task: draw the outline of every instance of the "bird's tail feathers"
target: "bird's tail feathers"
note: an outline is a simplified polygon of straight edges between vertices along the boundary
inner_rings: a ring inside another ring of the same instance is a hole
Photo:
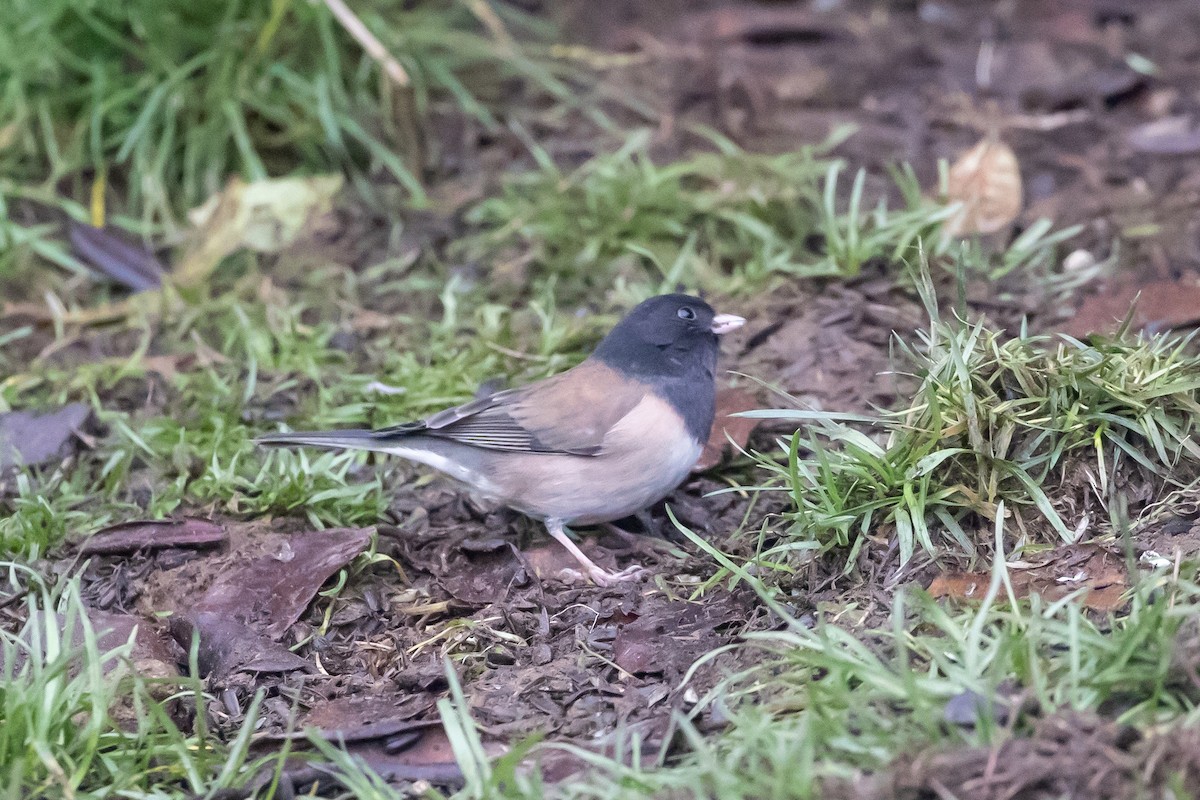
[[[386,452],[394,450],[396,445],[394,437],[385,436],[376,431],[368,429],[348,429],[342,430],[276,433],[261,435],[254,440],[257,444],[269,446],[308,446],[338,449],[350,449]]]
[[[357,429],[269,434],[258,437],[256,443],[269,446],[305,446],[372,451],[400,457],[435,468],[486,492],[491,490],[488,478],[460,459],[449,456],[440,445],[454,445],[414,435],[409,428],[416,426],[398,426],[394,428],[377,430]]]

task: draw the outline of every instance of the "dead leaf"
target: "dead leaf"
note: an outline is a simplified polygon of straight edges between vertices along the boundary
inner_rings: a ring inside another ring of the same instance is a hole
[[[22,127],[19,123],[14,121],[0,127],[0,152],[8,149],[16,141],[17,137],[22,131]]]
[[[198,638],[200,671],[219,681],[235,672],[287,672],[312,669],[312,664],[275,642],[303,613],[316,593],[328,578],[366,548],[372,529],[334,529],[287,535],[273,534],[241,538],[232,552],[208,561],[208,569],[220,569],[219,576],[198,599],[193,584],[166,575],[169,595],[153,605],[175,611],[170,624],[172,637],[184,648],[190,648],[193,637]]]
[[[278,673],[312,669],[312,664],[248,625],[221,612],[198,611],[191,614],[172,617],[169,624],[172,635],[181,648],[189,652],[194,636],[197,640],[197,666],[201,674],[220,681],[235,672]]]
[[[82,261],[121,284],[137,292],[161,286],[164,269],[155,254],[143,246],[126,241],[122,234],[110,226],[98,228],[72,221],[68,224],[68,239],[73,249]]]
[[[463,778],[450,743],[440,720],[413,720],[417,714],[427,713],[434,705],[434,696],[427,693],[400,693],[377,689],[372,693],[320,699],[305,717],[303,730],[257,736],[252,746],[261,752],[273,752],[285,741],[294,742],[293,746],[306,751],[310,737],[317,736],[344,748],[354,756],[363,760],[384,779],[413,781],[424,780],[442,783],[461,783]],[[506,744],[486,735],[482,742],[485,754],[492,759],[508,751]],[[301,772],[284,770],[296,785],[306,783]],[[313,778],[326,776],[317,773]]]
[[[146,520],[125,522],[101,529],[84,541],[80,548],[80,554],[86,556],[100,554],[127,554],[139,551],[178,547],[198,548],[214,546],[225,542],[227,537],[223,527],[209,521],[195,518],[152,521]]]
[[[1061,327],[1063,333],[1078,338],[1095,333],[1113,333],[1133,308],[1131,326],[1133,330],[1156,333],[1200,323],[1200,276],[1189,275],[1177,280],[1154,281],[1141,285],[1127,285],[1116,287],[1106,293],[1087,297],[1073,318]]]
[[[260,252],[277,252],[291,244],[318,218],[331,210],[333,198],[342,187],[343,179],[341,175],[321,175],[304,178],[269,179],[248,184],[236,178],[232,179],[223,191],[210,197],[205,203],[187,214],[196,229],[190,246],[175,270],[174,281],[182,287],[201,284],[224,257],[243,247]]]
[[[642,616],[618,613],[612,617],[618,628],[612,644],[613,661],[625,671],[635,675],[662,674],[672,681],[683,675],[700,655],[710,649],[719,638],[717,629],[740,620],[737,610],[725,604],[707,604],[672,600],[668,602],[674,613]]]
[[[1200,125],[1195,125],[1188,116],[1173,116],[1160,119],[1138,126],[1128,133],[1127,139],[1131,147],[1138,152],[1155,155],[1189,155],[1200,153]]]
[[[951,573],[942,573],[936,576],[927,588],[928,593],[935,598],[948,597],[958,600],[981,600],[986,593],[990,580],[990,575],[986,573],[970,573],[955,572]]]
[[[638,675],[661,672],[664,667],[662,656],[663,643],[670,634],[661,621],[650,619],[638,619],[620,626],[613,643],[613,662],[629,674]]]
[[[393,316],[384,314],[368,309],[356,309],[350,321],[350,325],[355,331],[368,333],[395,328],[397,322]]]
[[[547,580],[561,577],[567,570],[578,570],[579,564],[559,542],[541,540],[522,551],[522,557],[540,580]],[[601,548],[595,547],[591,537],[582,537],[580,547],[599,564],[606,566],[612,559],[611,554]]]
[[[378,774],[386,780],[423,780],[456,783],[463,779],[451,744],[440,721],[412,721],[397,725],[369,723],[358,729],[352,726],[335,730],[320,729],[313,732],[345,748],[354,756],[363,760]],[[483,741],[484,752],[490,757],[498,757],[508,749],[503,744],[489,737]]]
[[[213,614],[238,619],[273,638],[277,638],[298,620],[324,582],[368,547],[372,528],[341,528],[275,537],[278,548],[270,555],[253,558],[228,570],[210,586],[203,596],[182,611]]]
[[[1006,725],[1013,715],[1023,712],[1022,701],[1026,699],[1015,680],[1007,679],[986,695],[970,689],[966,689],[950,698],[943,709],[943,718],[945,722],[966,728],[976,727],[984,720],[990,719],[999,725]]]
[[[118,302],[104,302],[94,306],[68,309],[59,309],[28,303],[5,303],[2,310],[3,315],[20,315],[27,316],[40,323],[58,322],[85,326],[110,322],[124,318],[132,314],[139,314],[149,316],[159,316],[167,305],[167,301],[161,292],[148,290],[130,296]]]
[[[987,137],[959,156],[949,171],[946,201],[961,203],[961,207],[944,225],[944,234],[949,237],[994,233],[1012,223],[1020,212],[1023,204],[1023,192],[1019,166],[1016,156],[1010,147],[997,139]]]
[[[845,38],[850,34],[849,29],[821,14],[806,8],[763,8],[751,6],[739,6],[693,11],[683,16],[678,27],[683,40],[700,44],[714,44],[735,41],[742,41],[752,45],[772,46],[792,42],[814,43]]]
[[[397,688],[376,685],[369,693],[354,694],[317,699],[306,715],[304,720],[306,728],[317,729],[319,735],[332,741],[350,742],[374,738],[392,739],[404,735],[415,727],[419,729],[439,723],[414,720],[435,708],[436,697],[431,694],[406,692]],[[261,740],[280,742],[287,740],[302,741],[308,738],[308,729],[264,735]]]
[[[152,678],[170,677],[178,674],[174,664],[179,654],[150,621],[132,615],[88,609],[87,616],[90,627],[96,638],[96,647],[102,658],[98,667],[106,674],[122,667],[126,663],[112,655],[113,651],[133,639],[129,662],[138,674]],[[43,610],[25,622],[23,629],[15,636],[20,645],[12,651],[16,656],[15,663],[6,666],[3,660],[4,651],[0,648],[0,675],[10,666],[12,672],[18,671],[32,653],[39,659],[45,658],[44,646],[45,634],[39,632],[49,625],[57,627],[70,650],[81,649],[85,641],[85,631],[81,620],[75,617],[72,628],[67,631],[67,618],[63,615]],[[83,656],[80,652],[70,665],[70,674],[76,674],[83,666]]]
[[[159,374],[168,381],[172,381],[180,372],[189,372],[198,360],[194,354],[186,353],[184,354],[171,354],[147,356],[143,356],[140,361],[140,365],[147,372],[153,372]]]
[[[292,746],[305,751],[309,736],[319,736],[346,750],[351,756],[364,762],[384,780],[413,782],[421,780],[442,785],[462,786],[463,774],[444,728],[439,721],[405,722],[384,721],[333,730],[316,727],[307,719],[306,729],[290,736],[297,743]],[[326,787],[345,786],[327,769],[299,759],[289,761],[281,774],[290,784],[306,794],[316,794]],[[487,736],[482,742],[484,753],[491,759],[507,753],[508,746]],[[255,742],[257,752],[276,748],[279,737],[263,737]]]
[[[70,452],[73,440],[78,436],[91,416],[91,407],[82,403],[73,403],[56,410],[41,414],[25,411],[17,411],[0,414],[0,470],[21,466],[35,466],[63,458]]]
[[[1027,569],[1010,569],[1009,578],[1018,600],[1035,594],[1049,601],[1057,600],[1081,589],[1086,589],[1080,600],[1085,607],[1099,611],[1115,611],[1125,604],[1124,594],[1129,584],[1124,560],[1120,554],[1093,543],[1061,547],[1039,555]],[[987,591],[990,581],[989,573],[943,573],[934,578],[927,590],[933,597],[947,597],[957,600],[981,600]]]
[[[718,390],[716,401],[716,411],[710,435],[692,472],[701,472],[709,469],[720,463],[732,440],[733,445],[740,448],[745,446],[750,436],[758,424],[760,420],[730,415],[759,408],[760,404],[753,393],[745,389],[725,386]]]

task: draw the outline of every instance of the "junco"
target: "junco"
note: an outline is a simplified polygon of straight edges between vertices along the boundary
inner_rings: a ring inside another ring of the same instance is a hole
[[[636,566],[613,574],[595,564],[568,537],[564,525],[593,525],[629,516],[659,500],[681,483],[697,460],[714,422],[718,336],[742,326],[742,317],[716,313],[704,300],[683,294],[656,296],[638,305],[616,325],[584,362],[565,372],[519,388],[501,391],[417,421],[377,430],[347,430],[269,434],[256,440],[265,445],[298,445],[369,450],[396,455],[435,468],[529,516],[544,521],[549,533],[577,559],[587,576],[600,585],[636,577],[643,570]]]

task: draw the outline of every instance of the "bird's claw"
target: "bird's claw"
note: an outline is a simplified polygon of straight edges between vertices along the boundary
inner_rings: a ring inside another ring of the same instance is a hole
[[[573,581],[589,580],[596,585],[602,587],[607,587],[616,583],[637,580],[650,571],[639,565],[632,565],[623,570],[616,572],[611,572],[593,564],[590,568],[580,570],[567,568],[560,572],[563,577]]]

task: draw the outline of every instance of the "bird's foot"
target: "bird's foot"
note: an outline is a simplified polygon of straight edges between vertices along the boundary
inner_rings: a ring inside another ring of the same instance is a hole
[[[650,571],[639,565],[633,565],[617,572],[611,572],[593,563],[583,569],[565,569],[560,572],[561,576],[569,580],[578,581],[589,580],[596,585],[602,587],[607,587],[620,582],[637,580]]]
[[[562,523],[556,520],[547,520],[547,529],[551,536],[563,546],[578,563],[581,569],[566,569],[559,572],[565,577],[572,577],[578,579],[589,579],[598,586],[607,586],[624,581],[635,580],[648,571],[637,564],[618,572],[611,572],[594,563],[568,536]]]

